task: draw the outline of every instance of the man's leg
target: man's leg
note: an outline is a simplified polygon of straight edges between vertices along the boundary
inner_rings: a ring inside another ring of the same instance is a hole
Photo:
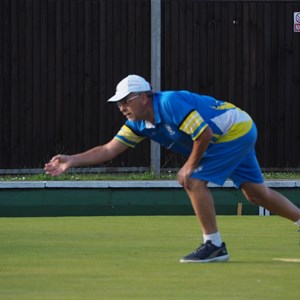
[[[296,222],[300,220],[300,209],[286,198],[286,197],[279,193],[269,188],[264,184],[258,184],[246,182],[242,184],[240,188],[247,199],[252,203],[263,207],[275,214],[289,219],[292,221]]]
[[[203,235],[204,239],[204,243],[194,251],[180,260],[180,262],[185,263],[198,262],[196,263],[219,261],[227,261],[229,258],[226,247],[225,243],[222,243],[220,235],[218,231],[216,217],[215,208],[213,198],[207,186],[207,182],[199,180],[194,179],[190,179],[189,188],[186,190],[189,196],[195,213],[199,222]]]
[[[190,179],[189,189],[186,190],[190,199],[195,213],[199,222],[203,234],[212,234],[218,232],[216,217],[215,207],[212,195],[207,186],[207,182],[199,180],[194,179]]]

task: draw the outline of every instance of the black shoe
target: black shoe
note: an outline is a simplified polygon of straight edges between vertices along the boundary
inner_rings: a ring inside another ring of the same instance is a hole
[[[213,245],[211,241],[207,241],[207,242],[201,245],[195,251],[184,257],[179,261],[182,263],[196,263],[215,262],[228,261],[229,259],[229,255],[228,255],[225,243],[224,243],[219,247]]]

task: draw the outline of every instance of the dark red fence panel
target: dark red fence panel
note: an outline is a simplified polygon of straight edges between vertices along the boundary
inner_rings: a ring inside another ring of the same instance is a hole
[[[151,67],[151,25],[151,0],[0,0],[0,169],[39,168],[51,157],[58,152],[73,153],[107,142],[118,130],[124,121],[117,108],[105,102],[113,94],[117,82],[128,74],[135,73],[150,79]],[[258,1],[162,0],[162,89],[187,89],[233,102],[250,113],[256,121],[259,131],[257,151],[262,168],[300,168],[300,56],[300,33],[293,32],[293,13],[300,10],[300,1]],[[150,166],[149,142],[144,142],[135,149],[130,151],[104,166]],[[183,159],[163,149],[161,165],[165,167],[180,167]]]

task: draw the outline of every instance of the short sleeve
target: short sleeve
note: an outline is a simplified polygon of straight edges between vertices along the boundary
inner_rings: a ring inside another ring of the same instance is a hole
[[[118,140],[124,144],[132,148],[133,148],[145,138],[145,137],[139,135],[134,132],[127,124],[123,125],[117,134],[114,138]]]

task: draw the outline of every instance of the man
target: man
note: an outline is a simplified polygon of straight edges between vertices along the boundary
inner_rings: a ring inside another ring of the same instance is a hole
[[[45,166],[46,174],[58,175],[70,168],[98,164],[112,159],[130,147],[134,147],[146,137],[156,141],[167,148],[186,157],[186,161],[178,173],[178,181],[185,189],[190,199],[202,231],[204,242],[194,251],[179,261],[183,263],[190,262],[201,262],[226,261],[230,258],[225,244],[222,240],[217,225],[213,198],[207,186],[208,181],[222,186],[226,179],[230,178],[250,202],[264,207],[273,213],[289,219],[300,226],[300,209],[282,195],[272,190],[265,185],[254,150],[257,134],[255,125],[249,115],[232,104],[209,97],[185,91],[167,91],[152,94],[150,84],[142,77],[135,75],[129,75],[120,82],[117,86],[115,95],[107,101],[116,103],[120,111],[127,119],[124,125],[112,140],[106,144],[91,149],[85,152],[74,155],[56,155]]]

